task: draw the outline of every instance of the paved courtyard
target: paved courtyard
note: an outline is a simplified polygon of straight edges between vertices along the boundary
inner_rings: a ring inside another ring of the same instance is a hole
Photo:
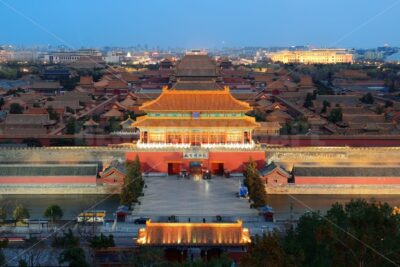
[[[180,178],[179,180],[176,176],[169,176],[167,177],[146,177],[145,181],[148,187],[144,189],[144,195],[140,200],[142,205],[136,205],[132,215],[141,216],[168,216],[172,215],[181,216],[199,216],[214,216],[219,215],[224,216],[245,217],[257,215],[257,211],[249,208],[249,203],[247,199],[241,199],[236,196],[242,178],[235,177],[229,178],[216,177],[210,180],[197,180]]]

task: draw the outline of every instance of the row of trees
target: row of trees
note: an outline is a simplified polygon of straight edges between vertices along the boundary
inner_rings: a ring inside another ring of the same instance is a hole
[[[63,216],[63,212],[61,208],[57,205],[50,205],[44,212],[44,217],[50,219],[53,223],[57,220],[61,219]],[[21,204],[17,204],[15,208],[12,213],[12,217],[15,221],[15,224],[20,221],[30,218],[30,214],[27,208]],[[4,207],[0,207],[0,221],[5,221],[7,218],[7,212],[5,208]]]
[[[120,203],[127,206],[131,208],[132,203],[138,202],[138,198],[142,195],[144,185],[144,181],[142,176],[141,165],[140,161],[138,156],[136,156],[135,160],[131,162],[127,162],[127,173],[125,177],[123,186],[120,195]]]
[[[258,171],[256,163],[251,158],[249,162],[246,166],[243,174],[244,174],[245,179],[244,180],[244,185],[248,188],[250,200],[252,201],[252,207],[257,208],[264,206],[265,206],[266,202],[266,196],[265,187],[263,182]]]
[[[400,215],[394,213],[392,208],[386,203],[368,202],[364,200],[353,200],[344,205],[336,203],[327,211],[326,215],[322,215],[318,212],[307,213],[300,218],[296,228],[290,228],[284,236],[277,233],[272,233],[254,238],[248,253],[242,259],[241,266],[247,267],[260,266],[364,266],[400,266]]]

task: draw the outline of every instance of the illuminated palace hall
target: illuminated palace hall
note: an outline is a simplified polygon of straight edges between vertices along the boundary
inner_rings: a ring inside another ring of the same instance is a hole
[[[147,115],[140,117],[134,126],[140,129],[140,140],[137,144],[141,147],[161,147],[165,146],[184,147],[194,146],[209,147],[229,147],[248,148],[253,147],[252,132],[258,125],[254,118],[244,114],[252,109],[248,103],[235,99],[231,94],[228,87],[221,88],[216,82],[217,73],[216,66],[206,54],[187,54],[177,68],[177,83],[171,88],[164,87],[160,96],[156,99],[143,104],[141,108]]]
[[[145,103],[139,108],[147,114],[139,118],[132,125],[140,130],[140,139],[137,144],[137,151],[127,153],[127,159],[131,160],[138,154],[143,164],[143,170],[151,172],[159,172],[171,174],[176,174],[183,170],[187,170],[191,173],[202,167],[208,169],[214,174],[223,174],[225,170],[240,172],[245,162],[252,158],[262,167],[265,161],[265,154],[260,150],[256,148],[252,139],[252,133],[259,125],[254,118],[245,114],[253,109],[248,103],[235,99],[227,86],[223,87],[219,85],[219,71],[215,63],[205,52],[188,52],[177,65],[173,76],[174,84],[169,88],[165,86],[158,98]]]
[[[192,83],[178,82],[177,85],[169,89],[165,88],[158,99],[146,103],[140,108],[148,114],[140,118],[133,126],[140,128],[140,140],[139,144],[143,147],[148,146],[167,145],[188,146],[193,145],[205,147],[212,147],[216,145],[227,147],[251,147],[253,143],[251,133],[257,125],[254,118],[244,114],[252,109],[247,103],[234,99],[230,93],[228,86],[223,89],[197,89]],[[213,86],[209,83],[203,82],[199,85]]]

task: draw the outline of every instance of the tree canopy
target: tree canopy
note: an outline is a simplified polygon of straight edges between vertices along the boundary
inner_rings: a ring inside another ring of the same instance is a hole
[[[22,204],[18,204],[14,210],[13,213],[13,217],[16,221],[20,221],[24,219],[28,219],[30,216],[29,212]]]
[[[264,206],[266,202],[266,196],[265,187],[263,182],[257,169],[257,167],[256,162],[255,162],[250,158],[249,162],[245,167],[244,173],[243,173],[245,178],[244,181],[244,185],[248,188],[249,194],[249,196],[252,201],[252,206],[256,208]]]
[[[305,101],[303,105],[306,108],[310,108],[314,106],[313,101],[313,94],[309,93],[307,93]]]
[[[133,162],[127,162],[127,173],[125,177],[123,187],[121,191],[120,198],[120,203],[131,207],[132,202],[137,202],[139,197],[142,193],[142,190],[144,185],[144,181],[142,177],[141,164],[138,155]]]
[[[54,205],[51,205],[45,210],[44,215],[46,218],[50,218],[53,222],[54,221],[61,219],[63,216],[63,212],[61,208],[57,205],[53,204]]]
[[[91,248],[98,249],[106,248],[110,247],[114,247],[115,245],[114,239],[113,235],[106,236],[101,233],[100,236],[94,236],[89,240],[90,246]]]
[[[343,205],[336,202],[325,215],[315,212],[306,213],[300,218],[296,228],[291,228],[283,237],[276,234],[267,235],[255,238],[248,253],[243,259],[243,266],[280,266],[385,266],[396,266],[400,264],[400,215],[393,212],[392,208],[386,203],[370,202],[363,200],[353,200]]]
[[[10,106],[10,108],[9,113],[12,114],[23,114],[24,110],[24,109],[20,104],[16,103],[12,103]]]
[[[332,109],[331,110],[329,116],[328,115],[328,120],[333,123],[336,123],[342,121],[343,117],[342,109],[340,107],[336,107]]]
[[[371,93],[366,93],[368,94],[363,95],[361,99],[360,98],[361,102],[363,102],[365,104],[373,104],[374,102],[374,98]]]

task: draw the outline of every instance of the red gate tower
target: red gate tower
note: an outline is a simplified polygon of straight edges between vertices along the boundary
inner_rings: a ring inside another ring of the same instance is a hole
[[[265,152],[255,147],[252,137],[253,130],[259,126],[254,117],[245,114],[253,109],[248,103],[236,99],[232,96],[228,87],[221,87],[218,83],[219,77],[218,70],[214,61],[204,53],[198,51],[187,54],[177,65],[172,80],[176,83],[170,88],[164,87],[160,96],[154,100],[145,103],[139,108],[147,114],[138,118],[132,126],[140,129],[140,139],[137,143],[137,150],[127,153],[127,161],[132,159],[138,154],[145,170],[149,172],[164,172],[170,174],[175,174],[182,170],[188,170],[192,173],[198,168],[207,168],[215,174],[223,174],[225,169],[234,172],[241,172],[244,165],[251,158],[262,168],[265,163]]]
[[[214,62],[205,54],[190,54],[185,56],[177,67],[176,72],[177,83],[171,88],[164,87],[160,96],[156,99],[143,104],[140,109],[147,114],[136,121],[133,126],[140,129],[140,136],[139,147],[189,147],[194,145],[206,148],[218,147],[231,148],[249,148],[253,147],[252,134],[253,130],[259,126],[253,118],[244,114],[252,110],[248,103],[235,99],[231,94],[228,87],[221,88],[216,82],[217,72]]]

